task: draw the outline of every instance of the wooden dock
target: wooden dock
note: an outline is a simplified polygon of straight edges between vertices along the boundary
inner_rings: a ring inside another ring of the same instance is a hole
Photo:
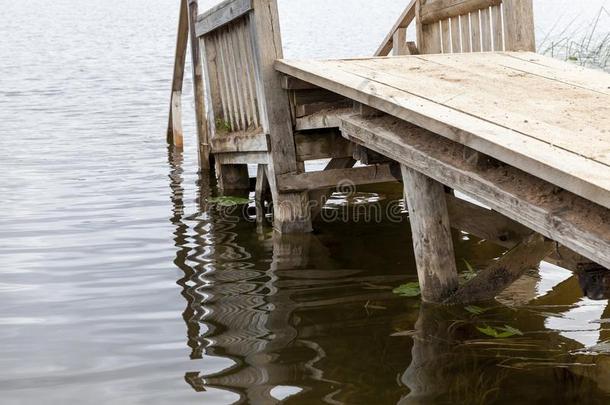
[[[272,196],[275,229],[283,233],[308,232],[327,195],[341,182],[355,185],[402,181],[409,210],[422,296],[425,301],[450,303],[489,299],[551,254],[568,268],[584,270],[600,266],[610,268],[610,75],[586,69],[535,54],[532,0],[412,0],[377,51],[377,56],[343,60],[283,60],[276,1],[272,0],[229,0],[195,18],[197,1],[184,1],[179,36],[169,133],[180,134],[178,91],[186,28],[189,24],[194,47],[203,49],[202,62],[195,58],[194,71],[198,124],[207,120],[207,126],[198,125],[202,170],[211,170],[210,158],[223,191],[248,190],[248,164],[258,165],[256,196],[259,207],[264,205],[264,192],[268,189]],[[450,230],[453,226],[512,248],[505,256],[464,285],[459,286]],[[331,159],[325,171],[305,172],[306,160]],[[454,189],[483,204],[492,211],[453,197]],[[416,24],[417,42],[407,42],[406,27]]]

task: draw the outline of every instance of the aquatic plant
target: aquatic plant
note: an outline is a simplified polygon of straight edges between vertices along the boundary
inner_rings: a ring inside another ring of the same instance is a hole
[[[421,295],[421,290],[418,282],[413,282],[405,284],[404,284],[394,289],[393,292],[395,294],[406,297],[417,297]]]
[[[233,206],[249,204],[251,200],[244,198],[232,196],[221,196],[217,197],[212,197],[208,199],[209,203],[218,205],[224,207],[231,207]]]
[[[477,330],[486,335],[495,338],[506,338],[516,336],[516,335],[523,336],[523,332],[515,328],[508,325],[503,326],[505,327],[494,328],[490,326],[481,327],[477,327]]]

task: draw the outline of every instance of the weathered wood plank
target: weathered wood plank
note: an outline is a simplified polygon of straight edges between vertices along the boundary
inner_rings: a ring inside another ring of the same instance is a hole
[[[452,51],[451,45],[450,30],[450,19],[440,20],[441,31],[442,53],[451,53]]]
[[[393,43],[393,55],[409,55],[409,50],[407,44],[407,28],[399,28],[394,32]]]
[[[461,46],[460,35],[460,21],[459,17],[454,17],[450,19],[451,31],[451,49],[452,53],[458,53],[462,52]]]
[[[251,133],[249,132],[235,132],[218,136],[212,139],[211,144],[213,153],[246,152],[268,152],[268,143],[267,136],[262,132]]]
[[[503,29],[502,20],[502,5],[498,5],[491,8],[492,29],[493,41],[493,51],[500,52],[504,51]]]
[[[286,91],[282,87],[281,75],[274,69],[274,61],[282,58],[283,52],[280,32],[279,15],[276,2],[272,0],[252,0],[252,6],[256,11],[250,14],[250,26],[256,66],[256,81],[259,106],[263,127],[270,139],[270,159],[268,167],[268,177],[274,200],[274,228],[282,233],[297,233],[308,232],[312,231],[311,220],[307,203],[308,197],[306,192],[281,194],[278,190],[276,178],[283,175],[294,175],[300,173],[300,167],[296,158],[296,151],[293,134],[291,113]]]
[[[195,28],[198,12],[198,2],[195,0],[189,0],[188,8],[189,16],[189,27],[191,50],[191,61],[195,103],[195,113],[197,132],[197,146],[199,166],[200,170],[208,171],[211,169],[209,156],[210,152],[208,126],[205,109],[205,102],[204,83],[202,61],[200,46],[200,40],[196,35]]]
[[[230,153],[224,153],[214,154],[217,165],[236,165],[259,164],[265,164],[269,163],[268,152],[237,152],[233,153],[229,152]],[[243,167],[242,169],[241,169],[243,174]]]
[[[340,121],[343,116],[352,114],[352,108],[338,108],[340,109],[325,110],[296,119],[295,130],[300,131],[329,128],[338,128],[340,125]]]
[[[395,175],[395,171],[391,170],[390,165],[380,165],[360,167],[356,168],[327,170],[316,172],[309,172],[296,175],[284,175],[278,177],[278,184],[280,192],[288,192],[305,191],[333,188],[340,184],[347,182],[354,185],[373,184],[387,182],[394,182],[401,179]]]
[[[295,134],[296,151],[297,159],[299,162],[312,160],[332,158],[344,158],[352,156],[355,145],[344,138],[336,129],[331,132],[301,133]]]
[[[174,63],[172,85],[172,89],[170,95],[170,102],[168,123],[167,136],[167,142],[176,146],[182,146],[183,142],[183,137],[181,111],[181,100],[175,100],[181,98],[182,94],[186,55],[189,31],[187,0],[181,0],[180,7],[179,20]],[[173,112],[175,109],[180,116],[174,117]]]
[[[409,212],[418,277],[423,301],[441,303],[457,290],[459,284],[449,220],[444,188],[442,184],[402,164],[401,166],[405,195]]]
[[[354,116],[343,120],[342,129],[347,139],[357,139],[372,149],[435,179],[480,201],[484,204],[539,233],[606,267],[610,267],[610,211],[566,191],[557,191],[555,187],[531,175],[510,167],[501,167],[495,170],[487,168],[482,169],[463,160],[464,146],[422,129],[404,123],[394,118],[359,118]]]
[[[227,0],[200,15],[197,20],[196,29],[196,34],[198,38],[225,25],[243,16],[253,9],[252,0]]]
[[[334,92],[366,104],[453,140],[457,141],[511,165],[534,173],[541,178],[600,204],[610,208],[610,178],[606,175],[607,167],[601,164],[545,142],[522,134],[508,127],[496,124],[476,117],[471,114],[433,102],[426,98],[397,89],[395,85],[389,86],[342,69],[335,65],[344,62],[330,62],[278,61],[276,67],[283,72],[313,83]],[[412,60],[413,57],[385,59],[390,63],[400,60]],[[520,125],[529,123],[515,121]],[[437,96],[430,92],[428,87],[427,94]],[[454,98],[451,103],[459,101]]]
[[[437,1],[428,2],[422,5],[421,10],[421,18],[424,25],[448,18],[454,17],[468,13],[477,10],[500,4],[503,0],[435,0]]]
[[[320,88],[316,86],[298,79],[294,78],[290,76],[282,75],[282,88],[286,90],[319,90]]]
[[[533,10],[533,4],[532,0],[504,0],[503,3],[505,38],[506,51],[524,51],[535,52],[536,48],[535,37],[535,30]]]
[[[393,47],[394,43],[394,33],[401,28],[407,28],[415,18],[416,12],[416,4],[418,0],[411,0],[399,18],[390,31],[384,39],[379,47],[375,53],[375,56],[388,56]]]
[[[556,248],[552,241],[545,239],[542,235],[534,234],[524,240],[487,268],[478,272],[476,276],[461,287],[444,302],[448,304],[460,304],[490,300],[518,279],[527,271],[537,267],[542,260],[546,257]]]
[[[492,40],[491,19],[490,8],[480,9],[481,27],[482,51],[485,52],[489,52],[493,50],[492,45]]]
[[[470,19],[470,31],[471,35],[470,38],[471,48],[472,52],[481,52],[482,48],[481,35],[481,22],[479,10],[477,10],[469,13]]]
[[[472,51],[471,43],[470,30],[470,18],[469,14],[464,14],[459,17],[460,21],[460,33],[462,49],[463,54]]]

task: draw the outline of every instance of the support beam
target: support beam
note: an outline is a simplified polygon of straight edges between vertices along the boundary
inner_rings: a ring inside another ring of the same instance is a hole
[[[538,266],[540,262],[554,250],[556,244],[539,234],[534,234],[524,240],[508,252],[497,261],[478,273],[475,278],[469,281],[458,289],[452,296],[447,299],[445,303],[452,304],[459,304],[484,301],[493,299],[497,295],[523,275],[526,271]]]
[[[248,168],[246,164],[217,164],[217,168],[218,176],[219,186],[223,194],[228,195],[235,193],[241,194],[250,190],[250,186]]]
[[[355,185],[373,184],[387,182],[395,182],[400,180],[391,169],[389,164],[378,165],[354,168],[326,170],[322,171],[304,173],[297,175],[286,175],[278,176],[278,181],[279,191],[283,193],[333,188],[343,183],[347,183]]]
[[[432,179],[404,165],[401,165],[405,194],[409,212],[418,276],[423,300],[427,302],[442,302],[457,290],[459,284],[452,239],[449,218],[443,185]]]
[[[555,241],[601,265],[610,268],[610,215],[609,210],[554,186],[544,181],[510,166],[483,168],[463,160],[465,146],[449,140],[441,136],[391,117],[385,117],[365,119],[354,116],[343,120],[342,133],[348,138],[425,174],[444,184],[468,195],[498,212]]]
[[[210,152],[208,126],[206,118],[203,70],[200,47],[200,41],[196,35],[195,29],[198,13],[198,5],[197,0],[188,0],[189,27],[191,50],[192,71],[195,103],[195,111],[197,131],[197,147],[200,171],[208,171],[211,169],[210,162]]]
[[[407,33],[407,28],[398,28],[394,34],[393,41],[393,53],[395,56],[404,55],[409,55],[409,49],[407,45],[407,39],[406,35]]]
[[[290,107],[287,93],[282,87],[282,75],[274,69],[274,62],[283,57],[282,43],[280,33],[279,15],[276,2],[268,0],[251,0],[255,12],[251,13],[249,21],[254,49],[256,69],[257,98],[265,132],[269,134],[270,144],[270,155],[268,169],[269,184],[272,191],[274,203],[274,228],[281,233],[300,233],[312,231],[311,222],[308,206],[308,194],[304,192],[283,194],[278,191],[276,177],[284,175],[296,175],[300,173],[300,166],[297,161]]]
[[[181,119],[181,100],[186,56],[186,52],[188,41],[189,29],[187,0],[181,0],[175,56],[173,73],[172,88],[170,100],[170,107],[167,134],[167,142],[178,147],[183,147],[183,135]]]
[[[264,220],[266,212],[265,211],[265,201],[269,192],[269,186],[267,176],[267,165],[259,164],[257,168],[257,174],[255,190],[255,196],[256,218],[257,223],[261,224]]]

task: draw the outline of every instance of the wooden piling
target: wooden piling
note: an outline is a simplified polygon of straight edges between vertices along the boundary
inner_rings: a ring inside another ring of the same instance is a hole
[[[442,184],[402,164],[401,169],[412,232],[418,275],[423,300],[429,302],[441,302],[455,292],[458,287],[458,275],[456,265],[444,188]]]
[[[187,42],[188,44],[189,26],[188,17],[187,0],[181,0],[179,20],[175,55],[172,86],[170,101],[169,116],[167,134],[167,142],[177,147],[183,147],[183,139],[181,103],[185,65]]]

